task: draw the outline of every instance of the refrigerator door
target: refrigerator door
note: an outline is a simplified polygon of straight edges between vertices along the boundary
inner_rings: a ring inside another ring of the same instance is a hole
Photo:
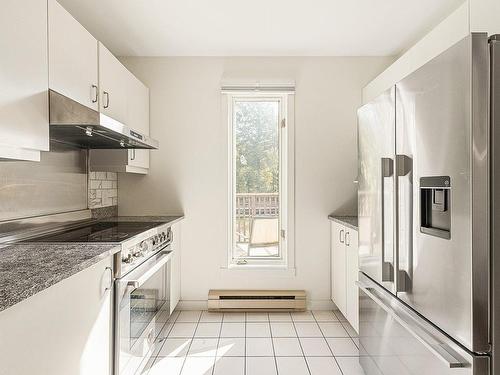
[[[394,212],[394,150],[395,122],[395,89],[392,88],[372,102],[358,109],[358,178],[359,182],[358,191],[359,245],[359,268],[390,291],[395,293],[394,280],[394,248],[393,244]]]
[[[464,350],[440,331],[398,300],[394,295],[389,293],[360,272],[358,285],[360,289],[359,297],[360,315],[359,346],[360,354],[359,361],[366,375],[489,375],[489,364],[490,360],[488,356],[476,356]]]
[[[492,220],[491,227],[491,260],[493,273],[491,273],[492,294],[491,309],[492,335],[491,339],[492,345],[492,374],[500,374],[500,271],[500,211],[499,207],[500,203],[500,98],[500,35],[494,35],[490,40],[491,92],[491,172],[491,216]]]
[[[471,34],[396,85],[396,217],[397,296],[453,338],[475,353],[489,351],[489,307],[488,189],[488,43],[486,34]]]

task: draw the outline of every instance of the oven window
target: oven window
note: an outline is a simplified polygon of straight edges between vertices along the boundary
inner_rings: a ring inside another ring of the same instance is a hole
[[[163,267],[151,276],[141,287],[134,290],[130,295],[130,331],[131,347],[142,337],[145,331],[158,314],[165,310],[168,311],[170,307],[169,302],[168,289],[167,287],[168,267]]]

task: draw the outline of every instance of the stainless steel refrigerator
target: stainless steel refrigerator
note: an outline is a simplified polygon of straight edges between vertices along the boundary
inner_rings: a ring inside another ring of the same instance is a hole
[[[474,33],[463,39],[404,79],[375,100],[358,110],[359,175],[359,254],[360,322],[359,326],[360,362],[367,375],[424,375],[500,374],[495,341],[500,338],[496,321],[500,318],[500,256],[494,253],[500,250],[500,235],[494,232],[500,229],[500,168],[500,152],[498,148],[500,144],[500,37]]]

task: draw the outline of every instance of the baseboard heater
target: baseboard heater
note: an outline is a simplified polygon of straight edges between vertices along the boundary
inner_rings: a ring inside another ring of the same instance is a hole
[[[208,310],[213,311],[304,311],[306,308],[306,292],[303,290],[210,290],[208,297]]]

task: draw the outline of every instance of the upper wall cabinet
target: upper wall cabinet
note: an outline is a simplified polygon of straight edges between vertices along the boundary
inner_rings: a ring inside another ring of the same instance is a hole
[[[105,46],[99,43],[99,73],[101,98],[100,103],[100,111],[105,114],[123,123],[133,130],[149,135],[149,89],[122,65],[120,61],[107,50]],[[94,171],[105,171],[147,174],[149,169],[149,150],[91,150],[90,157],[90,168]]]
[[[3,0],[1,4],[0,21],[0,49],[2,53],[0,61],[0,159],[40,160],[40,151],[49,151],[48,79],[47,32],[47,0],[32,0],[28,1],[10,0]]]
[[[130,73],[121,63],[103,44],[99,42],[99,75],[100,99],[100,112],[116,120],[126,124],[128,119],[127,100],[127,92],[129,85]]]
[[[98,41],[55,0],[48,0],[49,49],[49,88],[95,110],[99,110],[98,101]]]

